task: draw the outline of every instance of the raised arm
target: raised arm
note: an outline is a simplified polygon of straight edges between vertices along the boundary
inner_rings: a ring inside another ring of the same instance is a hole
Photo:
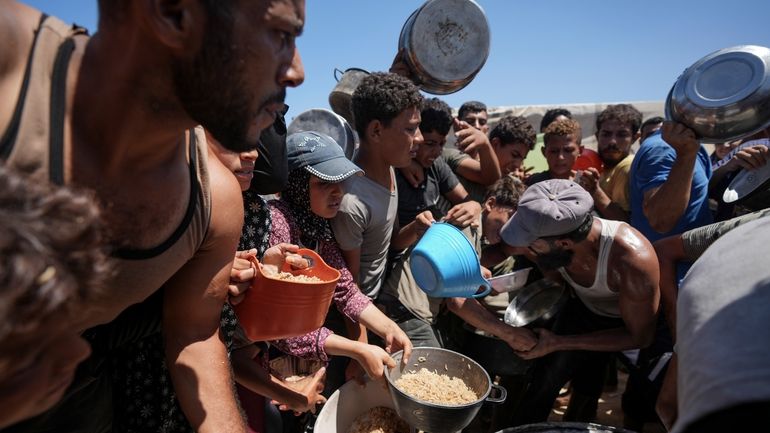
[[[163,326],[167,363],[176,393],[186,417],[195,430],[201,432],[242,432],[246,429],[234,393],[229,360],[219,331],[222,308],[227,298],[230,273],[243,219],[243,206],[239,187],[233,176],[223,168],[216,158],[210,157],[212,212],[210,226],[204,243],[194,257],[178,271],[165,286],[163,309]]]
[[[456,120],[457,124],[456,128],[457,146],[464,152],[478,155],[478,160],[469,157],[460,161],[456,169],[456,173],[471,181],[487,186],[491,185],[499,179],[502,174],[497,157],[488,138],[483,132],[472,127],[465,122]]]
[[[665,122],[662,128],[663,139],[676,151],[676,158],[665,182],[657,187],[651,188],[644,192],[643,205],[643,212],[651,227],[659,233],[665,233],[673,229],[686,210],[689,203],[695,164],[700,146],[693,131],[680,123]]]

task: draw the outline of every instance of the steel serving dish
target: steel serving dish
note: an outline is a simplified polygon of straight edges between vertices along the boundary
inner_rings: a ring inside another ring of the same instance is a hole
[[[749,136],[770,126],[770,48],[753,45],[743,45],[720,50],[703,57],[683,72],[670,91],[665,104],[666,117],[690,127],[703,142],[718,143],[731,141]]]

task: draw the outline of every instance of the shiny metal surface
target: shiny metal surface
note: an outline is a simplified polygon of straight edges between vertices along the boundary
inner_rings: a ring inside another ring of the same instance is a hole
[[[483,9],[473,0],[428,0],[407,19],[401,31],[399,42],[399,48],[404,50],[406,62],[418,80],[421,89],[429,93],[442,95],[456,92],[469,84],[483,66],[489,54],[490,40],[489,26]]]
[[[354,124],[351,102],[353,93],[365,76],[369,75],[369,72],[358,68],[349,68],[343,72],[335,68],[335,77],[337,84],[330,93],[329,98],[329,102],[330,106],[335,113],[345,118],[350,125]]]
[[[516,291],[524,286],[532,268],[530,267],[495,277],[491,278],[487,280],[495,292],[500,293]]]
[[[554,317],[558,312],[567,300],[569,296],[568,292],[564,286],[546,279],[542,279],[526,286],[512,299],[506,310],[504,317],[504,322],[509,325],[517,327],[530,326],[540,326]]]
[[[600,425],[593,423],[567,422],[547,422],[543,423],[530,424],[511,428],[507,428],[499,431],[496,433],[634,433],[632,431],[617,427]]]
[[[341,116],[329,110],[320,108],[305,111],[296,116],[287,127],[287,134],[290,135],[297,132],[309,131],[313,131],[325,134],[334,139],[342,148],[347,158],[351,159],[357,147],[357,138],[350,124]]]
[[[719,50],[704,57],[685,70],[677,80],[668,95],[665,106],[667,118],[684,124],[693,129],[702,141],[712,143],[725,142],[743,138],[770,126],[770,48],[752,45],[744,45]]]
[[[505,400],[506,393],[504,388],[492,384],[489,376],[479,364],[462,354],[441,348],[415,347],[407,366],[401,367],[402,350],[392,355],[398,367],[386,370],[386,378],[397,414],[415,428],[426,432],[451,432],[460,431],[469,424],[485,401],[500,403]],[[479,397],[476,401],[465,405],[453,406],[440,405],[417,400],[395,387],[395,381],[405,373],[419,370],[425,368],[448,376],[461,378]],[[498,395],[490,397],[493,387]]]

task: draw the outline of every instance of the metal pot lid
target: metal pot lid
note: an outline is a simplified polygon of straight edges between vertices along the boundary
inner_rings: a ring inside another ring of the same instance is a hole
[[[764,47],[756,46],[742,46],[731,48],[723,49],[705,57],[683,74],[686,96],[695,105],[710,108],[722,107],[742,101],[758,90],[766,80],[768,67],[764,59],[770,59],[770,50]]]
[[[428,0],[423,6],[412,14],[402,29],[401,40],[406,42],[412,55],[411,60],[417,63],[416,67],[436,81],[448,83],[467,80],[475,75],[485,63],[489,53],[490,39],[490,32],[485,13],[474,0]]]
[[[355,149],[355,136],[352,129],[346,120],[341,116],[329,110],[319,108],[307,110],[301,113],[294,118],[288,126],[287,131],[287,136],[297,132],[309,131],[313,131],[325,134],[334,139],[342,148],[347,158],[351,158]]]
[[[733,203],[749,197],[753,193],[765,188],[770,185],[770,162],[755,170],[741,170],[731,182],[723,194],[723,201],[726,203]]]

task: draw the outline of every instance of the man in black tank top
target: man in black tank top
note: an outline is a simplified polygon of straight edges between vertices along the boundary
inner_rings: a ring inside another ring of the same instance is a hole
[[[161,1],[99,0],[100,14],[98,31],[92,38],[19,2],[8,0],[0,4],[0,37],[5,47],[0,53],[0,95],[16,95],[0,100],[0,158],[43,179],[92,189],[103,208],[118,273],[106,287],[107,296],[82,311],[80,322],[71,324],[92,339],[94,354],[82,370],[86,379],[72,387],[58,408],[19,427],[15,431],[110,431],[110,408],[100,403],[111,401],[108,358],[116,337],[134,339],[161,318],[166,356],[174,388],[187,419],[196,431],[241,431],[245,429],[233,394],[228,359],[219,334],[219,317],[227,297],[227,283],[243,217],[240,191],[234,178],[214,157],[208,158],[205,141],[191,129],[201,123],[225,146],[236,151],[256,147],[261,130],[271,125],[282,107],[286,87],[298,86],[305,77],[295,44],[304,22],[304,0],[225,1],[199,0],[169,4]],[[134,308],[140,313],[116,318],[126,307],[150,299]]]

